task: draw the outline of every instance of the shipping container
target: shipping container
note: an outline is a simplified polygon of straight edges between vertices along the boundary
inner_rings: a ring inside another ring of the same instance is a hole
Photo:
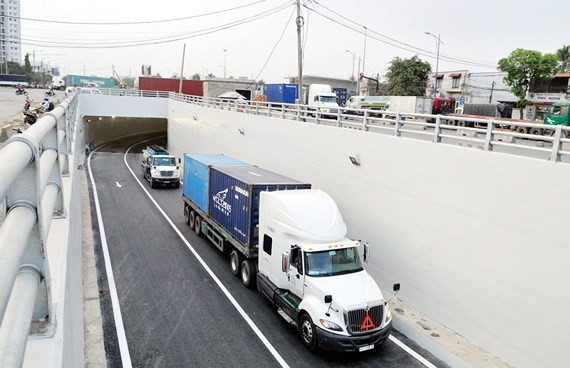
[[[255,166],[245,167],[236,166],[232,167],[211,167],[210,171],[209,214],[212,219],[220,225],[244,246],[250,255],[258,245],[259,203],[260,192],[265,191],[310,189],[312,185],[303,183]]]
[[[152,77],[147,77],[139,76],[139,90],[173,92],[179,93],[180,79]],[[192,80],[184,79],[182,86],[182,93],[188,95],[199,96],[203,96],[203,80]]]
[[[298,98],[298,85],[294,84],[263,84],[263,94],[267,97],[267,101],[269,102],[294,104],[296,99]]]
[[[252,166],[249,164],[221,154],[185,154],[184,161],[183,194],[198,206],[203,212],[208,213],[208,209],[209,199],[208,201],[210,166]]]
[[[107,88],[111,88],[115,87],[115,80],[111,78],[106,78],[91,76],[68,75],[63,79],[65,79],[66,85],[72,87],[76,86],[77,87],[84,87]]]
[[[336,94],[337,98],[337,104],[340,106],[345,106],[347,99],[347,89],[345,88],[333,88],[332,91]]]

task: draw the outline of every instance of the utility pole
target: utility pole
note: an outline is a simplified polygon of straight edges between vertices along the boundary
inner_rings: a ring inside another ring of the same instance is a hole
[[[185,48],[186,44],[184,44],[183,49],[182,61],[180,77],[179,90],[178,94],[182,93],[183,77],[184,66],[185,52]]]
[[[493,92],[494,92],[495,81],[493,81],[492,84],[490,95],[489,99],[489,103],[493,102],[492,101]]]
[[[360,73],[361,57],[359,56],[358,60],[357,77],[358,77],[357,81],[356,94],[357,96],[360,95],[360,82],[361,78],[360,77]]]
[[[367,28],[368,27],[364,26],[365,33],[364,42],[363,60],[362,61],[362,73],[365,74],[366,74],[365,69],[365,63],[366,51],[367,33]]]
[[[298,57],[298,92],[299,104],[304,104],[303,93],[302,67],[303,58],[303,54],[301,38],[301,30],[304,21],[301,15],[300,6],[300,0],[296,0],[297,12],[296,24],[297,26],[297,35]]]
[[[226,77],[226,59],[227,51],[228,51],[227,49],[223,49],[224,53],[224,66],[223,70],[224,76],[224,80]]]

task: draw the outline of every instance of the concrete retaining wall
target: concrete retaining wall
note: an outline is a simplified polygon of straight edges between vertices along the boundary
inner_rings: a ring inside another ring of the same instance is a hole
[[[447,145],[381,135],[352,130],[209,109],[171,101],[168,131],[170,150],[179,155],[188,152],[222,153],[307,182],[330,193],[337,202],[349,229],[349,237],[370,241],[372,248],[372,259],[366,267],[385,290],[395,282],[402,282],[400,298],[415,308],[515,366],[536,367],[558,367],[564,365],[570,324],[564,309],[570,302],[570,293],[566,292],[570,279],[567,262],[570,257],[567,236],[567,215],[570,202],[564,183],[570,182],[570,165]],[[360,158],[361,166],[352,165],[348,156]]]

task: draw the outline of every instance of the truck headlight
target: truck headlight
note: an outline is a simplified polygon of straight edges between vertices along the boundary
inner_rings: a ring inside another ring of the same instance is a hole
[[[179,169],[175,169],[174,171],[174,175],[175,177],[179,177],[180,175],[180,171]]]
[[[390,322],[392,318],[392,313],[390,308],[388,304],[386,312],[386,323]]]
[[[322,109],[321,108],[321,112],[325,113],[329,113],[330,111],[330,109],[326,108]]]
[[[155,169],[151,169],[151,175],[154,176],[159,176],[159,171]]]
[[[342,329],[339,325],[335,323],[324,319],[319,319],[320,323],[326,328],[332,330],[338,331],[342,331]]]

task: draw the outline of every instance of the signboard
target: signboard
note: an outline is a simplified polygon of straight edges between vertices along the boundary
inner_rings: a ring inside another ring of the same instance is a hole
[[[566,102],[570,101],[570,94],[560,93],[529,93],[529,100],[534,103],[542,103],[547,104],[559,102]]]
[[[459,100],[460,104],[460,105],[464,105],[465,103],[465,97],[462,95]]]

